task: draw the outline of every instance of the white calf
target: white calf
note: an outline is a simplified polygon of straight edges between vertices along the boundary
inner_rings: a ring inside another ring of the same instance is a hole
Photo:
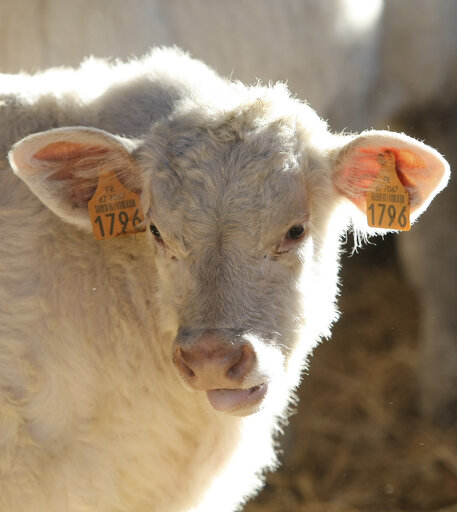
[[[233,511],[260,487],[263,471],[276,465],[272,439],[285,417],[307,355],[335,321],[339,238],[352,222],[364,230],[368,191],[376,185],[383,160],[395,159],[397,175],[408,191],[413,221],[445,184],[450,170],[438,152],[402,134],[370,131],[357,135],[333,135],[310,107],[290,97],[284,85],[248,87],[221,79],[202,64],[175,50],[156,50],[144,59],[111,67],[102,61],[90,61],[78,70],[57,70],[34,76],[2,76],[0,80],[1,207],[0,286],[0,512]]]

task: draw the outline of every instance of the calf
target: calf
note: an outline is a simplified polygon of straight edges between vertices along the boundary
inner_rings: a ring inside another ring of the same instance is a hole
[[[142,60],[111,66],[102,61],[87,61],[79,70],[55,70],[33,76],[2,76],[0,83],[0,127],[1,197],[0,296],[2,300],[0,338],[0,512],[123,511],[234,511],[261,487],[262,473],[276,464],[272,440],[285,419],[308,354],[335,321],[339,239],[351,224],[362,237],[371,230],[366,227],[367,198],[386,162],[395,162],[394,172],[408,192],[413,221],[447,182],[448,165],[436,151],[407,136],[383,131],[370,131],[357,135],[333,135],[310,107],[290,97],[284,85],[248,87],[225,80],[176,49],[157,49]]]

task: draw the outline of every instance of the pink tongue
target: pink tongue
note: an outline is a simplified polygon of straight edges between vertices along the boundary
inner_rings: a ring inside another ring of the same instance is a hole
[[[207,396],[209,401],[213,408],[219,411],[228,411],[233,409],[240,405],[247,400],[250,394],[251,390],[247,389],[215,389],[207,391]]]

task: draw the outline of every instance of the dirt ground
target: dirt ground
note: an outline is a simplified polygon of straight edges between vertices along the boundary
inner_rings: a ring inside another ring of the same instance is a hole
[[[352,257],[343,257],[341,308],[342,316],[333,329],[333,338],[319,345],[311,359],[309,374],[305,376],[299,392],[300,400],[297,413],[292,417],[285,435],[280,439],[282,466],[278,471],[269,475],[265,489],[245,507],[244,512],[397,512],[403,511],[457,512],[457,428],[441,428],[428,424],[419,415],[417,377],[417,329],[420,307],[414,292],[404,279],[397,263],[394,237],[390,235],[383,239],[379,238]]]

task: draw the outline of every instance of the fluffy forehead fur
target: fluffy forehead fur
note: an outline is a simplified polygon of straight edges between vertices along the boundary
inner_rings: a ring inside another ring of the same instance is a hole
[[[255,248],[255,242],[271,242],[272,238],[280,236],[292,225],[302,220],[309,212],[305,180],[305,170],[313,165],[317,157],[313,139],[324,136],[327,132],[326,124],[306,105],[291,98],[285,86],[247,88],[240,84],[232,84],[230,100],[224,108],[206,103],[204,107],[195,102],[183,104],[176,114],[165,122],[159,122],[152,130],[140,152],[140,159],[145,167],[154,169],[150,176],[152,196],[151,218],[165,234],[181,246],[188,246],[194,242],[201,246],[207,236],[220,237],[219,242],[236,235],[249,237],[252,242],[246,246]],[[176,223],[177,215],[182,222]]]

